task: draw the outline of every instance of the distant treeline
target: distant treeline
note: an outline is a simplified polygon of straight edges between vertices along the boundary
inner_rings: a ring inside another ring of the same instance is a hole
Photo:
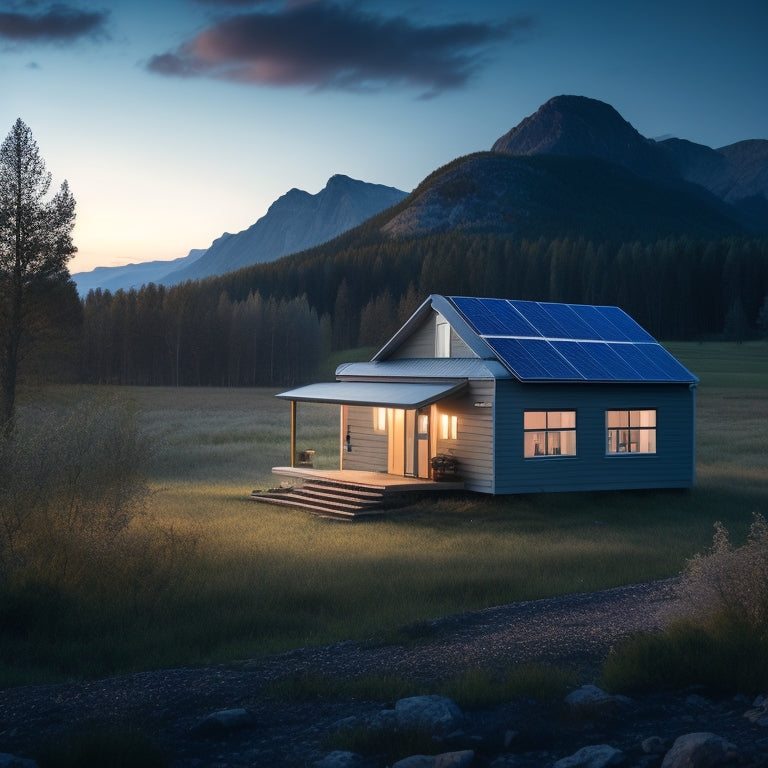
[[[388,339],[429,294],[468,295],[550,301],[619,305],[659,339],[747,338],[768,332],[768,239],[730,239],[713,242],[683,238],[615,245],[576,239],[511,240],[500,236],[449,234],[402,242],[374,243],[339,249],[339,239],[330,246],[218,277],[167,288],[151,285],[132,291],[91,291],[83,302],[82,376],[90,382],[156,385],[286,386],[306,381],[315,376],[319,362],[331,351],[366,345],[378,346]]]

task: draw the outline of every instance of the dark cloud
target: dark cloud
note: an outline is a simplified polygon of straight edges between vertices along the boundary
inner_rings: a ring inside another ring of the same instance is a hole
[[[93,36],[104,33],[104,27],[108,14],[104,12],[89,12],[62,4],[52,4],[45,10],[38,13],[19,10],[15,11],[0,12],[0,37],[15,42],[72,42],[84,36]]]
[[[532,22],[525,16],[499,24],[481,23],[460,23],[419,26],[402,16],[384,17],[364,12],[354,7],[322,2],[295,4],[278,13],[244,13],[219,21],[174,51],[153,57],[147,65],[150,71],[165,75],[206,77],[244,83],[280,86],[300,85],[351,90],[377,90],[389,85],[404,85],[421,89],[423,96],[434,96],[445,90],[463,86],[482,64],[491,44],[524,33]]]

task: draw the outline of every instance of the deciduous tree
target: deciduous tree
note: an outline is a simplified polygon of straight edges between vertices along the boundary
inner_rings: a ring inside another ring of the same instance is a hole
[[[54,197],[47,198],[51,180],[30,128],[19,118],[0,147],[0,418],[6,424],[13,419],[18,371],[26,343],[34,341],[31,319],[33,313],[35,296],[42,285],[69,282],[67,263],[76,250],[71,239],[75,216],[75,201],[65,180]]]

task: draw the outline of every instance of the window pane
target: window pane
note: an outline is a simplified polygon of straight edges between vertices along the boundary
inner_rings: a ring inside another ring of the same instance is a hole
[[[575,420],[576,415],[574,411],[562,411],[560,412],[548,412],[548,418],[547,425],[549,429],[568,428],[575,428],[576,425]]]
[[[560,449],[561,455],[576,455],[576,432],[574,431],[559,432],[560,440]]]
[[[544,430],[546,427],[546,412],[542,411],[526,411],[524,414],[524,429],[529,430],[529,429]]]
[[[621,426],[627,426],[626,418],[627,412],[623,411],[610,410],[606,412],[606,424],[608,428],[617,428]],[[622,416],[625,418],[622,420]]]
[[[546,448],[545,439],[545,433],[541,432],[526,432],[524,435],[524,456],[527,457],[540,456],[545,455]]]

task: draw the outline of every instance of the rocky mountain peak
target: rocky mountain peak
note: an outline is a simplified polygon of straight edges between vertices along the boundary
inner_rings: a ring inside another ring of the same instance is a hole
[[[645,178],[659,179],[672,177],[674,172],[663,156],[657,152],[653,142],[644,137],[611,106],[601,101],[583,96],[561,95],[551,99],[494,143],[491,151],[519,155],[532,155],[549,154],[579,157],[593,157],[622,166]]]

